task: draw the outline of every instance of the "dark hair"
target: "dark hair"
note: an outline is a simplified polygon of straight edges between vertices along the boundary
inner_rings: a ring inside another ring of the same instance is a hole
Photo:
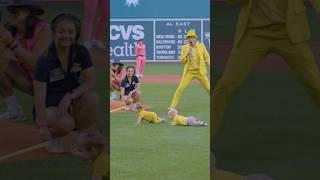
[[[131,68],[135,70],[135,67],[133,66],[127,66],[126,69],[127,72],[129,68]]]
[[[51,25],[50,26],[52,31],[55,32],[57,25],[61,22],[65,20],[69,20],[73,22],[74,22],[76,29],[76,41],[78,41],[80,37],[81,28],[81,24],[80,19],[76,16],[72,14],[66,13],[62,13],[56,16],[55,17],[51,22]]]
[[[25,33],[23,35],[24,38],[29,39],[33,37],[37,23],[41,20],[36,16],[31,14],[32,15],[27,16],[25,22]],[[5,26],[11,33],[13,37],[16,37],[17,33],[17,28],[9,23],[8,22]]]

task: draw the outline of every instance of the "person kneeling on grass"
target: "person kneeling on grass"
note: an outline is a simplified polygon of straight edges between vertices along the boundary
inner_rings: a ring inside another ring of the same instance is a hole
[[[168,115],[171,120],[172,120],[171,125],[175,125],[188,126],[207,126],[207,123],[201,120],[199,120],[194,117],[188,116],[190,117],[186,117],[179,115],[178,114],[177,110],[174,108],[169,108]]]
[[[92,161],[92,179],[90,180],[106,180],[110,178],[109,163],[109,153],[108,147],[105,143],[104,137],[96,130],[91,129],[82,133],[77,137],[76,142],[71,151],[72,155],[80,158],[83,160],[87,160]]]
[[[149,111],[145,111],[142,104],[141,103],[137,103],[136,106],[136,110],[138,114],[137,124],[141,124],[144,121],[148,121],[150,123],[154,123],[156,124],[165,122],[165,119],[158,116],[157,113]]]
[[[52,19],[51,26],[53,37],[53,41],[45,53],[38,59],[34,77],[34,88],[35,106],[34,117],[40,129],[40,135],[42,139],[50,141],[47,151],[57,153],[64,152],[64,148],[59,139],[68,134],[74,130],[82,131],[96,126],[98,103],[98,96],[94,91],[96,84],[95,71],[91,59],[89,51],[83,46],[77,43],[77,40],[80,36],[80,21],[76,16],[69,14],[61,14]]]
[[[123,68],[124,64],[122,63],[118,60],[114,60],[114,61],[111,66],[110,73],[110,94],[111,92],[110,100],[114,100],[118,98],[116,93],[117,91],[120,92],[120,86],[122,81],[126,75],[126,73],[124,69]]]
[[[127,67],[126,68],[126,75],[124,79],[122,80],[120,89],[121,91],[121,100],[126,107],[125,109],[128,110],[133,110],[135,103],[140,102],[140,96],[141,94],[140,89],[140,85],[139,80],[137,76],[135,76],[135,70],[134,66],[129,66]]]

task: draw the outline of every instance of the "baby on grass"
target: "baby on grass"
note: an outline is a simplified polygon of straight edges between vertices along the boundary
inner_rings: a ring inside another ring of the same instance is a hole
[[[190,126],[207,126],[207,123],[194,117],[190,116],[186,117],[178,114],[177,110],[174,108],[169,108],[168,115],[171,120],[172,120],[171,125]]]
[[[141,103],[137,103],[135,107],[135,110],[138,114],[137,124],[141,124],[144,121],[148,121],[146,122],[157,124],[165,122],[165,119],[158,116],[157,113],[150,111],[148,111],[144,110],[143,105]]]

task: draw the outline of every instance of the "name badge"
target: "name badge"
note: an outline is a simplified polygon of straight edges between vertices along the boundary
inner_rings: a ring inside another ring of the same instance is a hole
[[[49,72],[49,78],[50,82],[54,82],[56,81],[63,80],[65,78],[65,74],[62,68],[58,68],[54,69],[50,71]]]
[[[77,72],[81,71],[82,69],[81,64],[77,63],[74,63],[70,71],[74,73]]]

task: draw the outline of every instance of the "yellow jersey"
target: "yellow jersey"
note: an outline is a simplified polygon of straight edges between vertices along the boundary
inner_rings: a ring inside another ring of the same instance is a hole
[[[140,117],[142,121],[143,120],[147,121],[151,123],[156,123],[158,120],[159,119],[157,113],[149,111],[141,110],[142,111],[138,112],[139,119]]]
[[[185,125],[183,126],[188,125],[188,122],[187,117],[182,116],[180,115],[176,115],[176,116],[172,118],[171,126],[172,125]]]
[[[212,173],[211,180],[245,180],[245,177],[240,175],[225,171],[220,170],[216,170]]]
[[[95,176],[109,177],[110,176],[109,165],[109,156],[104,152],[102,152],[93,162],[93,170],[92,175]]]

